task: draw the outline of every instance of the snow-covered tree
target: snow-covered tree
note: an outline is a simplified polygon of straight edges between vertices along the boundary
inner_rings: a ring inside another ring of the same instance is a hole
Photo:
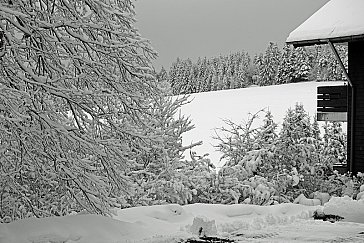
[[[278,84],[289,83],[291,79],[292,71],[292,47],[289,45],[284,45],[282,52],[280,63],[278,67],[277,74],[277,82]]]
[[[311,193],[322,189],[322,183],[326,180],[328,175],[332,174],[332,163],[327,159],[327,155],[321,151],[325,148],[325,146],[320,136],[317,122],[310,123],[310,117],[304,109],[302,105],[296,105],[295,109],[290,109],[284,119],[282,130],[279,135],[279,139],[277,145],[277,153],[278,157],[281,162],[281,170],[293,171],[303,179],[297,184],[297,189],[299,189],[308,196]]]
[[[331,49],[328,45],[321,45],[311,48],[310,55],[313,57],[311,62],[313,67],[311,73],[309,74],[318,80],[345,80],[345,77],[340,66],[333,53]],[[347,69],[347,46],[339,45],[336,48],[341,59],[346,67]]]
[[[296,48],[292,54],[294,56],[290,58],[294,59],[293,60],[293,69],[291,75],[291,81],[295,82],[300,81],[304,81],[308,80],[308,78],[311,68],[309,58],[305,48],[299,47],[301,48]]]
[[[180,107],[189,101],[187,96],[176,99],[171,97],[157,97],[152,104],[150,110],[154,118],[153,123],[150,123],[150,127],[145,128],[143,136],[147,138],[154,135],[156,140],[149,144],[145,144],[146,149],[140,149],[136,152],[135,161],[128,174],[137,185],[135,188],[136,191],[129,200],[129,204],[133,206],[158,204],[165,203],[174,203],[185,204],[191,200],[191,189],[186,181],[189,179],[185,177],[189,168],[184,164],[193,162],[184,160],[183,153],[196,145],[191,145],[186,147],[182,146],[182,134],[191,130],[193,126],[190,120],[182,116],[177,119],[175,118]]]
[[[311,127],[310,118],[306,111],[304,109],[302,105],[296,104],[295,109],[289,109],[283,121],[282,128],[280,132],[280,140],[278,150],[280,154],[281,159],[283,168],[290,170],[294,167],[302,168],[308,164],[310,156],[309,155],[312,149],[310,141],[312,136],[312,131]]]
[[[270,42],[263,56],[256,60],[256,62],[258,69],[260,81],[259,80],[259,85],[263,86],[268,85],[272,85],[276,83],[276,80],[278,68],[280,61],[280,55],[281,57],[280,51],[276,43],[274,43]]]
[[[0,60],[0,172],[1,216],[7,215],[16,218],[31,216],[62,215],[75,211],[85,210],[96,213],[110,214],[110,207],[128,205],[128,200],[133,197],[138,186],[131,175],[137,164],[148,163],[152,154],[162,163],[169,163],[179,158],[171,139],[176,139],[175,131],[185,120],[174,121],[166,110],[171,106],[177,106],[171,101],[164,104],[159,102],[161,91],[153,75],[150,60],[156,56],[148,41],[142,38],[133,26],[135,22],[133,3],[128,0],[87,1],[83,0],[69,1],[26,1],[14,0],[1,2],[0,7]],[[156,118],[156,106],[158,112],[167,112]],[[153,167],[158,163],[153,159]]]
[[[327,122],[324,126],[324,130],[325,132],[323,137],[324,143],[322,148],[324,157],[328,161],[324,161],[327,163],[334,164],[345,164],[347,160],[347,137],[345,133],[343,133],[342,124],[339,122]]]

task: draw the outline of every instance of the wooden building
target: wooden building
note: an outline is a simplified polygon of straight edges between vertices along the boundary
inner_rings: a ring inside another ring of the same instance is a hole
[[[355,175],[359,172],[364,172],[364,0],[331,0],[292,32],[290,34],[286,41],[288,44],[292,44],[296,47],[320,44],[326,44],[330,46],[345,73],[348,82],[347,97],[347,117],[348,149],[348,162],[347,169]],[[348,45],[348,68],[346,69],[335,48],[335,44],[343,44]]]

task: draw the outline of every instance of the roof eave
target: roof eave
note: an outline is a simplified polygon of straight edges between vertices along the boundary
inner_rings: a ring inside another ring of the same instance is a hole
[[[315,39],[303,40],[293,41],[289,41],[285,42],[288,44],[292,44],[295,47],[309,46],[314,45],[327,44],[328,42],[329,41],[333,43],[342,43],[346,42],[363,41],[364,39],[364,34],[360,34],[360,35],[347,36],[330,38],[324,39]]]

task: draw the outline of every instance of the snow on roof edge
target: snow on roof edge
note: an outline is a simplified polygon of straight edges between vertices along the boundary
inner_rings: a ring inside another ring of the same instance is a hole
[[[322,7],[304,22],[289,34],[286,42],[290,44],[319,44],[331,40],[337,42],[345,42],[358,39],[364,39],[364,14],[361,13],[364,8],[364,0],[331,0]]]

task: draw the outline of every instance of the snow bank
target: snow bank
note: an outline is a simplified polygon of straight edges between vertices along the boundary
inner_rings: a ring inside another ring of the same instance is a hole
[[[238,242],[250,242],[254,239],[259,239],[260,242],[321,242],[328,239],[333,240],[348,238],[350,240],[359,239],[354,242],[364,242],[364,236],[359,233],[363,231],[363,224],[353,223],[354,222],[363,222],[364,216],[364,202],[354,201],[347,197],[331,199],[325,206],[308,206],[290,203],[268,206],[247,205],[239,204],[234,205],[196,204],[181,206],[176,204],[129,208],[117,210],[117,215],[111,218],[95,215],[77,215],[62,217],[53,217],[42,219],[28,219],[16,221],[8,224],[0,224],[0,243],[117,243],[129,242],[158,243],[166,243],[179,242],[183,239],[194,237],[201,231],[201,227],[205,227],[205,232],[212,232],[218,235],[234,239]],[[313,212],[318,209],[323,210],[328,214],[342,214],[347,222],[338,222],[334,224],[312,219]]]
[[[196,223],[198,218],[206,219],[205,222],[215,222],[217,229],[217,234],[231,233],[237,230],[246,229],[261,229],[273,225],[291,223],[298,219],[307,219],[311,217],[316,208],[293,204],[290,203],[271,206],[241,205],[219,205],[197,204],[183,206],[177,205],[163,205],[144,207],[140,207],[118,210],[117,214],[114,219],[96,215],[77,215],[62,217],[53,217],[41,219],[32,218],[13,222],[8,224],[0,224],[0,243],[43,243],[47,242],[58,243],[102,243],[141,242],[162,241],[162,239],[174,239],[190,237],[194,235],[198,226]]]
[[[115,218],[124,221],[132,223],[143,222],[143,225],[156,232],[166,232],[166,234],[181,235],[193,234],[196,230],[196,226],[192,222],[197,218],[204,219],[204,222],[214,221],[216,225],[218,234],[230,233],[240,229],[262,229],[268,226],[279,224],[291,223],[298,219],[307,219],[312,217],[313,213],[318,207],[312,207],[288,203],[269,206],[265,206],[238,204],[231,205],[209,204],[194,204],[182,206],[176,205],[164,205],[145,207],[141,207],[119,210]]]
[[[184,206],[184,209],[194,215],[194,217],[204,217],[215,220],[218,231],[221,234],[234,232],[234,231],[243,229],[248,230],[260,230],[272,225],[292,223],[298,219],[308,219],[312,217],[313,213],[318,207],[312,207],[288,203],[287,204],[283,204],[268,206],[249,205],[241,204],[228,205],[208,204],[193,204]],[[189,225],[187,225],[187,230]]]
[[[333,197],[329,202],[324,205],[324,209],[323,210],[325,214],[337,215],[343,217],[343,221],[349,222],[364,223],[364,200],[354,200],[348,196],[343,196],[345,197]]]

